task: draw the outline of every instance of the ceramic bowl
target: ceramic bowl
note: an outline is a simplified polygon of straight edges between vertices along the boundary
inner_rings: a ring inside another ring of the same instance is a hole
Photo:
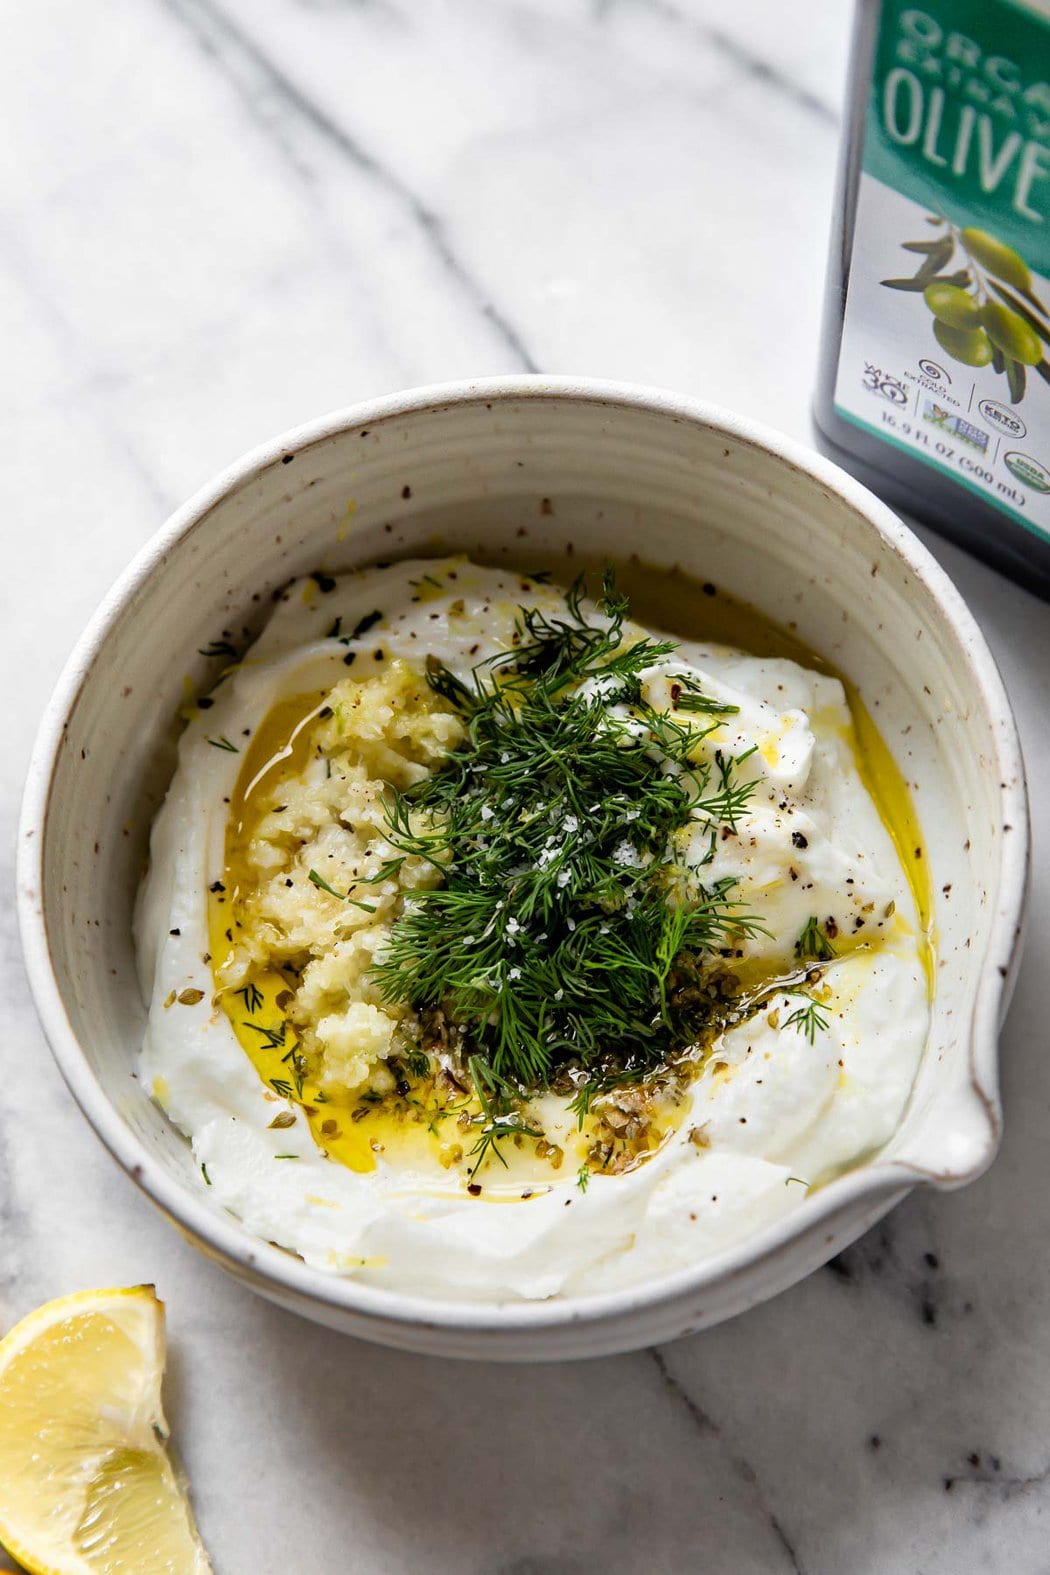
[[[917,1184],[949,1189],[975,1178],[993,1158],[1001,1133],[996,1044],[1017,953],[1027,874],[1027,820],[1022,761],[1009,703],[983,637],[944,572],[888,508],[832,464],[756,424],[690,399],[618,385],[540,378],[515,378],[426,389],[363,404],[290,432],[235,463],[174,516],[114,587],[73,654],[44,717],[30,772],[21,831],[20,908],[29,974],[44,1027],[72,1093],[114,1157],[194,1244],[262,1294],[317,1321],[397,1347],[442,1355],[522,1360],[596,1355],[658,1342],[703,1328],[783,1289],[841,1250]],[[937,983],[928,1046],[905,1118],[885,1151],[808,1198],[796,1212],[698,1267],[612,1294],[531,1304],[441,1303],[364,1286],[310,1269],[298,1258],[253,1236],[210,1202],[187,1145],[132,1076],[145,1018],[132,954],[131,915],[151,822],[172,771],[177,712],[187,679],[205,686],[214,674],[198,651],[222,628],[258,628],[275,586],[320,564],[336,570],[403,555],[462,550],[512,564],[527,532],[530,549],[640,557],[717,583],[787,625],[856,681],[914,791],[936,894]]]

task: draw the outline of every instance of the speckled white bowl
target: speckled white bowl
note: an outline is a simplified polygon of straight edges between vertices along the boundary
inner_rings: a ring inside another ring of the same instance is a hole
[[[1028,837],[1024,772],[1009,702],[984,640],[951,583],[915,537],[876,498],[830,463],[755,424],[690,399],[618,385],[534,377],[437,387],[370,402],[295,430],[240,460],[173,516],[112,590],[73,654],[44,717],[26,788],[18,892],[29,976],[46,1032],[69,1087],[101,1138],[130,1175],[197,1246],[269,1298],[329,1325],[397,1347],[444,1355],[523,1360],[596,1355],[666,1340],[719,1321],[785,1288],[848,1244],[917,1183],[948,1189],[974,1179],[993,1158],[1001,1132],[996,1043],[1018,949],[1027,875]],[[334,570],[394,556],[458,548],[512,563],[525,531],[531,547],[642,557],[718,583],[797,631],[858,683],[914,791],[937,895],[938,979],[929,1044],[906,1116],[888,1148],[741,1245],[692,1269],[616,1294],[532,1304],[443,1304],[363,1286],[310,1269],[289,1253],[257,1239],[211,1202],[186,1144],[132,1076],[144,1021],[134,964],[130,917],[151,821],[172,770],[175,720],[186,676],[206,685],[210,664],[197,654],[223,628],[259,627],[275,585],[321,564]]]

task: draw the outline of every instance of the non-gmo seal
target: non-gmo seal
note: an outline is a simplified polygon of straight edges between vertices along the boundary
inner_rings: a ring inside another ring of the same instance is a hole
[[[1015,438],[1019,439],[1025,437],[1027,429],[1024,423],[1012,409],[994,400],[987,399],[980,401],[979,410],[986,421]]]
[[[1016,451],[1005,453],[1004,459],[1006,466],[1015,477],[1025,485],[1041,493],[1050,493],[1050,471],[1037,461],[1028,456]]]

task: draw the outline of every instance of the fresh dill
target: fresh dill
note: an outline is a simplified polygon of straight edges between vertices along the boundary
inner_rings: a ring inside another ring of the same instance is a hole
[[[294,1041],[281,1057],[281,1061],[289,1070],[292,1081],[282,1078],[269,1079],[271,1086],[281,1097],[301,1099],[307,1067],[305,1057],[298,1044]],[[276,1027],[268,1027],[244,1019],[242,1026],[258,1034],[264,1047],[269,1050],[284,1050],[287,1044],[287,1022],[283,1021]]]
[[[405,862],[405,856],[384,861],[374,875],[367,877],[360,876],[356,878],[356,884],[363,885],[377,884],[398,873]]]
[[[406,1067],[411,1076],[417,1080],[428,1075],[431,1069],[430,1058],[424,1051],[412,1050],[405,1057]]]
[[[341,901],[361,909],[369,913],[376,913],[375,905],[350,897],[348,893],[342,893],[333,888],[315,869],[310,869],[308,873],[308,879],[315,886]]]
[[[656,710],[644,697],[641,675],[678,648],[625,629],[629,604],[608,575],[598,619],[584,614],[582,581],[566,594],[564,615],[523,607],[514,649],[475,668],[467,683],[431,657],[426,668],[431,687],[462,716],[467,738],[437,773],[387,801],[388,837],[401,854],[430,862],[443,878],[435,887],[414,891],[373,974],[385,999],[442,1011],[463,1038],[484,1120],[474,1154],[477,1167],[514,1128],[515,1100],[525,1091],[546,1087],[566,1067],[583,1068],[595,1092],[624,1077],[635,1080],[696,1042],[712,1019],[712,1003],[702,992],[677,987],[684,963],[692,978],[703,961],[764,928],[734,895],[734,879],[703,880],[715,832],[740,825],[756,783],[740,772],[742,760],[707,744],[724,711],[695,687],[680,683],[676,710]],[[683,849],[699,831],[705,857],[691,863]],[[698,721],[681,719],[682,699],[695,699]]]
[[[238,747],[229,740],[225,735],[221,735],[218,739],[206,737],[205,741],[210,745],[224,751],[236,753],[239,752]]]
[[[580,1168],[577,1174],[576,1183],[581,1193],[586,1193],[590,1179],[590,1168],[585,1162]]]
[[[469,1155],[473,1162],[469,1167],[469,1173],[475,1177],[490,1154],[506,1167],[507,1162],[499,1147],[500,1142],[507,1137],[531,1137],[542,1141],[544,1132],[527,1124],[514,1104],[518,1091],[504,1079],[480,1056],[470,1056],[468,1066],[471,1080],[481,1113],[474,1119],[481,1130]]]
[[[277,1028],[271,1028],[251,1022],[244,1021],[242,1025],[260,1035],[266,1048],[274,1049],[285,1047],[287,1023],[283,1020]]]
[[[784,1027],[795,1027],[798,1032],[804,1033],[810,1044],[815,1043],[817,1032],[826,1031],[829,1027],[829,1019],[815,1000],[809,999],[806,1005],[797,1009],[789,1015],[785,1022]]]
[[[822,961],[830,961],[836,956],[836,952],[825,930],[821,925],[816,916],[810,916],[795,944],[795,956],[801,958],[812,958]]]
[[[334,888],[315,870],[311,868],[308,873],[308,878],[314,886],[326,892],[339,900],[345,900],[344,894],[339,892]]]
[[[671,684],[671,697],[674,708],[683,713],[703,714],[726,716],[739,714],[740,707],[734,704],[720,702],[705,694],[701,685],[694,675],[686,673],[675,675]]]
[[[250,982],[235,992],[241,999],[245,1009],[249,1014],[253,1014],[262,1006],[264,999],[262,992],[254,982]]]
[[[281,1059],[283,1064],[288,1065],[292,1074],[295,1098],[301,1101],[303,1093],[305,1074],[307,1069],[305,1057],[296,1045],[291,1048]]]

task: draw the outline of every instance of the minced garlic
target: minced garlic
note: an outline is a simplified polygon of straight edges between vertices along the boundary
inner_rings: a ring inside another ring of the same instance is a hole
[[[462,722],[406,662],[393,659],[369,677],[342,679],[318,705],[311,703],[294,758],[290,755],[285,769],[268,770],[261,785],[241,784],[242,801],[231,815],[226,878],[234,921],[232,949],[217,969],[220,985],[236,990],[261,970],[282,968],[291,976],[285,1014],[298,1033],[308,1070],[325,1090],[341,1094],[373,1081],[399,1041],[399,1028],[410,1014],[408,1007],[383,1003],[369,973],[408,892],[436,884],[438,877],[431,863],[409,854],[395,873],[375,881],[386,862],[402,857],[387,839],[383,802],[391,786],[403,790],[428,774],[462,738]]]

